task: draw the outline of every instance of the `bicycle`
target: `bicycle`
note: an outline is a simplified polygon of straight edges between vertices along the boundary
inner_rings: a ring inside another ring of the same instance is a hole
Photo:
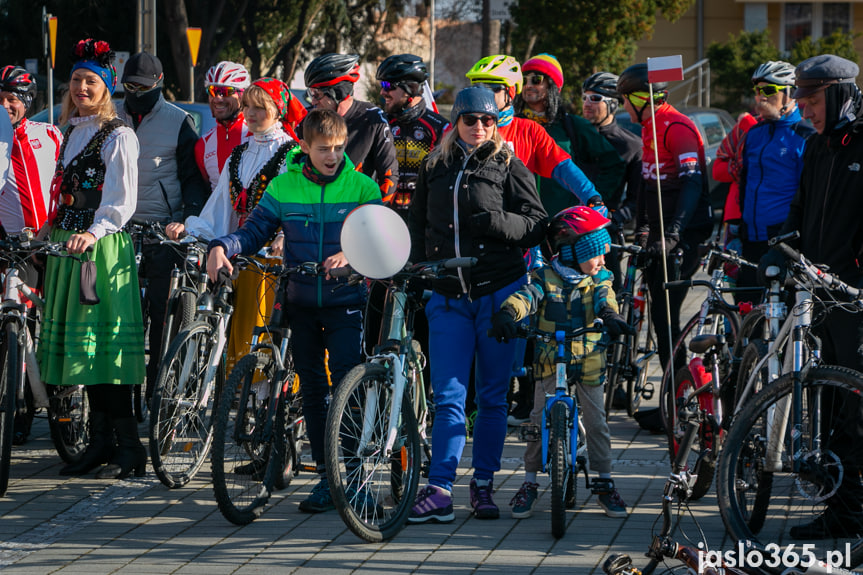
[[[663,562],[667,568],[662,573],[683,573],[682,567],[686,569],[685,573],[697,573],[701,575],[763,575],[767,573],[781,573],[785,575],[818,575],[830,573],[838,575],[854,575],[853,572],[836,565],[819,564],[811,554],[805,561],[811,565],[797,565],[804,570],[782,564],[781,557],[782,549],[775,544],[772,548],[747,541],[729,553],[710,552],[702,542],[696,546],[680,544],[672,536],[685,510],[689,512],[688,505],[696,479],[687,468],[686,461],[699,432],[699,424],[695,421],[688,421],[680,443],[681,447],[674,461],[662,494],[662,526],[659,532],[654,534],[646,555],[650,560],[642,570],[634,565],[631,557],[624,554],[611,554],[603,564],[603,572],[607,575],[652,575]],[[678,522],[674,522],[672,507],[676,500],[679,510]],[[667,560],[678,562],[677,566],[668,565]],[[749,563],[752,567],[746,567],[743,563]],[[794,554],[798,561],[801,556]],[[699,526],[699,531],[703,537],[703,532]],[[740,555],[741,549],[745,555]]]
[[[718,494],[722,518],[729,533],[741,540],[787,542],[809,545],[819,559],[824,559],[830,550],[847,547],[852,567],[863,563],[863,526],[852,524],[850,515],[826,540],[803,524],[857,504],[855,498],[841,500],[843,482],[854,487],[859,480],[859,458],[862,447],[849,438],[845,430],[859,420],[860,398],[863,393],[863,374],[844,367],[821,365],[820,341],[811,331],[814,304],[819,301],[825,310],[838,305],[853,312],[863,309],[863,292],[848,285],[810,262],[784,243],[790,237],[780,237],[770,241],[789,258],[796,289],[795,304],[766,356],[782,353],[785,371],[739,407],[731,426],[718,465]],[[766,358],[754,368],[747,387],[762,376],[761,368]],[[837,302],[834,293],[850,297],[854,303]],[[815,290],[822,294],[820,300],[815,295]]]
[[[586,459],[582,452],[584,441],[585,430],[579,417],[578,402],[575,394],[570,394],[569,383],[567,375],[569,364],[566,357],[566,345],[583,338],[585,348],[602,345],[602,341],[589,341],[586,336],[603,333],[602,320],[596,319],[593,325],[567,332],[561,330],[551,333],[528,326],[519,326],[516,337],[535,338],[547,343],[555,342],[556,346],[555,363],[555,394],[547,397],[541,423],[540,438],[526,436],[526,440],[542,440],[542,450],[543,472],[549,473],[551,485],[551,519],[552,535],[559,540],[566,533],[566,510],[575,507],[577,489],[576,482],[580,471],[584,472],[587,489],[592,489],[586,466]]]
[[[650,400],[654,393],[653,383],[647,381],[650,362],[657,353],[657,345],[650,314],[650,296],[642,270],[646,267],[645,256],[641,247],[637,245],[624,245],[622,243],[613,247],[629,254],[628,265],[621,290],[616,295],[621,315],[633,330],[634,335],[622,334],[610,341],[605,407],[606,417],[610,414],[616,390],[626,384],[626,413],[631,417],[638,411],[643,400]]]
[[[0,257],[8,266],[0,311],[0,497],[7,491],[11,462],[11,450],[14,419],[18,406],[24,406],[27,387],[32,391],[33,409],[47,408],[50,432],[53,444],[64,462],[73,464],[81,457],[89,441],[88,427],[89,413],[87,397],[83,386],[65,386],[45,385],[42,380],[35,352],[36,335],[30,327],[38,325],[38,311],[44,307],[44,302],[22,278],[27,278],[26,261],[36,253],[59,257],[79,258],[66,252],[63,244],[33,240],[29,230],[0,240]],[[28,313],[27,304],[28,300],[33,306]]]
[[[196,317],[170,343],[161,363],[150,405],[149,420],[149,448],[152,465],[161,482],[168,488],[178,488],[184,486],[194,477],[209,453],[212,441],[212,417],[225,380],[223,353],[227,340],[228,325],[233,309],[230,298],[232,291],[229,278],[218,278],[211,293],[207,291],[208,278],[203,261],[203,245],[192,238],[182,240],[179,245],[188,246],[189,254],[183,276],[186,280],[179,286],[179,273],[173,274],[174,292],[171,297],[175,304],[184,307],[189,305],[182,300],[189,298],[196,298]]]
[[[211,458],[214,492],[220,511],[226,519],[237,525],[248,525],[261,514],[274,489],[285,489],[300,469],[300,440],[305,433],[298,379],[294,370],[290,347],[292,332],[290,326],[282,327],[280,308],[275,308],[268,327],[255,329],[251,343],[251,351],[237,362],[227,380],[217,406],[214,424]],[[266,266],[252,259],[236,256],[264,273],[273,274],[282,278],[295,274],[318,275],[324,273],[319,263],[309,262],[287,268],[281,265]]]
[[[385,296],[379,341],[367,361],[353,368],[335,389],[326,424],[325,459],[329,487],[336,507],[346,525],[359,537],[370,542],[379,542],[390,538],[403,529],[416,496],[420,475],[427,477],[431,453],[426,433],[428,410],[423,374],[426,359],[418,342],[413,339],[413,319],[422,303],[408,291],[410,280],[433,280],[450,270],[475,265],[476,258],[453,258],[444,261],[419,263],[405,268],[390,279]],[[353,282],[361,280],[363,276],[355,275]]]

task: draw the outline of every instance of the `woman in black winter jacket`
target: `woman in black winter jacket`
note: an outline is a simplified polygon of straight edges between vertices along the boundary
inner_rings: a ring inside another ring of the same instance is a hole
[[[425,160],[421,168],[410,210],[411,261],[436,260],[454,257],[476,257],[477,265],[459,269],[453,277],[433,283],[433,295],[425,308],[430,328],[429,344],[435,408],[429,485],[419,493],[409,519],[410,523],[453,521],[452,486],[466,438],[464,405],[472,362],[475,356],[481,376],[477,378],[477,416],[474,427],[473,456],[474,477],[470,485],[470,499],[474,514],[480,518],[498,518],[499,512],[492,499],[494,471],[499,470],[507,423],[507,393],[515,350],[515,341],[498,342],[485,335],[491,324],[491,317],[503,301],[522,285],[526,271],[522,251],[539,243],[544,236],[547,216],[538,198],[534,177],[512,153],[497,131],[498,110],[492,91],[476,85],[459,92],[452,111],[453,128]]]

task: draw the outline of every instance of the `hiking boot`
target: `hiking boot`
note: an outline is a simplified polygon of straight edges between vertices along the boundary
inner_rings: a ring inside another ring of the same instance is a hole
[[[594,483],[592,490],[593,493],[597,494],[597,500],[599,504],[604,510],[608,517],[617,518],[625,518],[628,514],[625,503],[619,493],[614,486],[613,480],[597,479]]]
[[[529,518],[532,514],[532,510],[538,497],[538,483],[534,483],[525,481],[509,504],[512,508],[512,517],[516,519]]]
[[[495,519],[499,518],[499,509],[492,499],[493,490],[493,481],[489,480],[488,486],[478,486],[475,478],[470,481],[470,503],[476,518],[481,519]]]
[[[451,492],[435,485],[428,485],[418,492],[416,499],[407,521],[410,524],[418,524],[427,522],[448,523],[454,521],[455,517],[453,510],[452,497]]]
[[[308,513],[320,513],[335,509],[328,483],[327,478],[323,477],[313,489],[309,496],[299,504],[299,510]]]

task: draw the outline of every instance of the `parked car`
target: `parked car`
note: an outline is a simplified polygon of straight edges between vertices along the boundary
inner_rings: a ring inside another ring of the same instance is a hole
[[[171,102],[191,115],[194,121],[196,129],[199,135],[204,133],[216,125],[216,123],[210,111],[209,105],[205,103]],[[30,119],[34,121],[43,122],[48,122],[48,110],[47,108],[33,115]],[[54,124],[58,126],[61,110],[61,105],[59,104],[54,106]],[[115,99],[114,104],[118,107],[122,105],[123,100]]]
[[[711,202],[716,218],[720,217],[724,206],[725,199],[730,184],[718,182],[712,178],[712,163],[716,156],[716,152],[721,142],[734,126],[734,119],[727,111],[715,108],[681,107],[679,111],[689,117],[700,131],[705,147],[705,158],[707,166],[707,175]],[[641,132],[641,126],[630,121],[629,115],[625,110],[619,110],[614,117],[621,126],[640,136]],[[649,114],[649,109],[644,112]]]

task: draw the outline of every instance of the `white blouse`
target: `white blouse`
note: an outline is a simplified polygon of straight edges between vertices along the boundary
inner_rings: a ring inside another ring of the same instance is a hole
[[[225,163],[216,187],[201,212],[199,216],[191,216],[185,220],[186,233],[207,241],[230,234],[239,228],[239,216],[233,209],[229,192],[230,176],[230,159]],[[241,157],[238,169],[239,180],[247,188],[254,178],[283,144],[293,140],[282,128],[280,124],[276,124],[273,129],[265,133],[255,133],[248,142],[248,146]],[[279,174],[285,173],[287,167],[283,164],[280,168]]]
[[[119,231],[129,220],[135,212],[137,199],[138,165],[139,145],[136,135],[131,128],[124,126],[113,131],[106,139],[101,150],[101,158],[106,167],[100,206],[95,211],[93,223],[88,230],[98,240],[105,236]],[[63,160],[65,168],[81,152],[96,134],[101,126],[98,115],[83,117],[72,117],[69,121],[74,128],[67,136]]]

